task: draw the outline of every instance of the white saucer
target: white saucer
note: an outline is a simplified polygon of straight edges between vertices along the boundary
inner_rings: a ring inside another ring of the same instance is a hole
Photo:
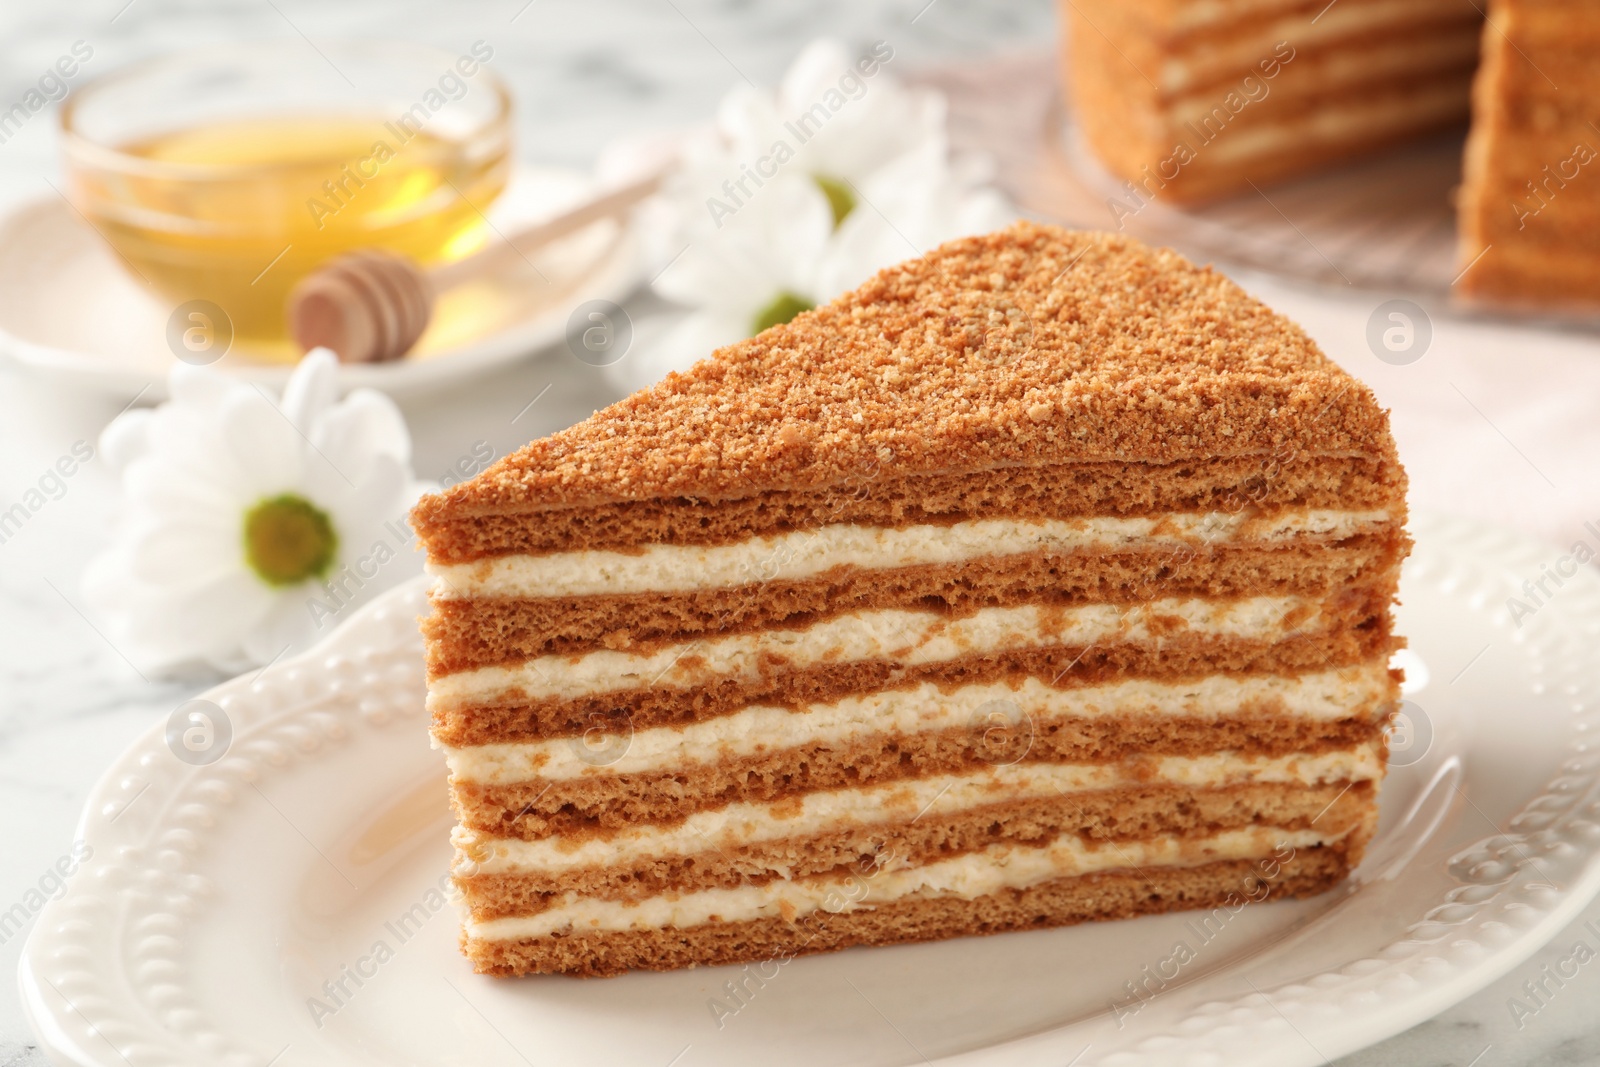
[[[167,341],[168,321],[174,310],[131,276],[106,243],[62,197],[54,195],[18,205],[0,219],[0,354],[74,385],[128,397],[160,398],[175,356]],[[340,380],[345,387],[369,386],[403,398],[522,358],[563,339],[571,311],[591,298],[620,302],[641,282],[644,271],[639,239],[628,227],[602,222],[540,251],[510,275],[446,293],[435,322],[407,357],[391,363],[346,365]],[[490,223],[502,234],[550,214],[585,195],[592,181],[579,171],[519,166],[508,189],[489,212]],[[250,361],[242,351],[231,351],[215,364],[245,379],[281,389],[290,365]],[[450,306],[465,308],[470,301],[470,313],[449,315]]]
[[[210,692],[232,729],[231,749],[208,766],[179,761],[158,726],[119,759],[95,789],[79,831],[94,853],[41,915],[23,954],[20,987],[41,1042],[58,1063],[94,1067],[613,1064],[904,1064],[926,1060],[970,1064],[1295,1066],[1322,1062],[1404,1030],[1469,995],[1518,964],[1573,918],[1600,887],[1600,756],[1589,741],[1600,722],[1600,579],[1584,569],[1517,627],[1505,605],[1553,554],[1516,536],[1455,519],[1416,522],[1417,550],[1405,573],[1401,626],[1411,639],[1410,741],[1398,737],[1379,833],[1367,860],[1345,888],[1312,900],[1249,905],[1202,938],[1196,913],[799,959],[765,971],[716,968],[588,981],[548,978],[501,981],[474,976],[456,950],[457,917],[436,893],[450,856],[442,758],[428,747],[417,615],[424,589],[412,583],[359,612],[319,650]],[[1171,964],[1181,940],[1194,958]]]

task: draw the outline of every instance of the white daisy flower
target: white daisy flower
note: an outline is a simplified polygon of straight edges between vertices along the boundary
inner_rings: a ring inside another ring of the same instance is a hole
[[[903,87],[883,69],[893,53],[883,44],[854,59],[837,43],[822,40],[805,48],[774,93],[741,84],[724,98],[715,126],[684,137],[663,201],[676,219],[674,243],[682,249],[652,284],[655,292],[688,312],[670,326],[642,322],[632,352],[607,370],[612,379],[629,391],[652,384],[669,371],[685,369],[717,348],[736,342],[855,288],[877,271],[956,237],[996,230],[1016,218],[1001,193],[989,186],[990,172],[977,160],[951,158],[946,138],[944,101],[937,93]]]
[[[827,198],[810,182],[787,177],[771,184],[713,238],[692,242],[655,282],[655,292],[692,310],[654,343],[637,345],[630,357],[612,365],[616,373],[630,390],[652,383],[670,371],[682,369],[720,347],[744,339],[816,305],[825,298],[817,282],[834,227]]]
[[[104,619],[110,641],[142,670],[162,671],[197,662],[232,671],[264,664],[308,646],[355,606],[421,570],[405,515],[425,487],[411,479],[409,436],[401,413],[385,395],[359,388],[337,403],[337,359],[321,348],[308,354],[293,372],[280,403],[261,390],[208,368],[177,364],[169,375],[170,400],[156,408],[125,412],[101,435],[101,453],[121,478],[124,495],[110,548],[92,561],[84,579],[84,598]]]
[[[1007,226],[1017,218],[1016,210],[998,190],[989,185],[990,175],[986,161],[969,158],[953,161],[940,145],[930,143],[893,159],[856,185],[863,205],[840,224],[819,267],[816,283],[819,290],[832,295],[856,288],[879,270],[920,255],[941,244],[960,237],[988,233]]]
[[[743,84],[727,94],[718,112],[718,157],[699,161],[694,170],[710,172],[714,191],[733,201],[774,166],[809,177],[827,197],[837,226],[858,207],[856,187],[898,156],[931,146],[942,156],[946,152],[944,100],[935,91],[907,89],[883,68],[893,57],[892,48],[881,42],[861,57],[854,57],[837,41],[819,40],[806,47],[789,67],[775,95]]]

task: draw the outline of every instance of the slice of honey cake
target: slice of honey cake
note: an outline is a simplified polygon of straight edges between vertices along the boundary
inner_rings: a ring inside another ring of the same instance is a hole
[[[1390,614],[1406,539],[1404,481],[1383,409],[1300,330],[1212,271],[1124,238],[1022,224],[990,236],[952,242],[511,455],[475,479],[423,500],[413,514],[436,579],[426,630],[433,740],[446,753],[457,815],[455,876],[466,903],[463,949],[480,972],[605,975],[1014,930],[1327,890],[1349,873],[1373,830],[1386,757],[1385,724],[1397,701]]]

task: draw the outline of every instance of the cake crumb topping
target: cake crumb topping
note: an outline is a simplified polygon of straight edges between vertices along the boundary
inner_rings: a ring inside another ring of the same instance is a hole
[[[1025,221],[995,234],[955,241],[880,273],[857,290],[734,345],[553,435],[530,443],[469,481],[423,499],[412,516],[419,529],[466,517],[668,497],[731,499],[773,489],[806,489],[874,478],[1101,459],[1156,462],[1261,453],[1393,455],[1386,415],[1369,390],[1329,361],[1302,330],[1211,269],[1119,235],[1071,231]]]

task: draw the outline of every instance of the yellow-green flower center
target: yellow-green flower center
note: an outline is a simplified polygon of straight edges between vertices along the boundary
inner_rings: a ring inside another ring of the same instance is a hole
[[[337,534],[326,512],[297,494],[288,493],[262,500],[249,509],[244,516],[243,536],[246,561],[257,576],[269,586],[295,585],[309,578],[325,576],[334,561],[338,543]]]
[[[771,302],[757,313],[752,325],[753,333],[759,333],[772,326],[789,322],[801,312],[810,310],[814,307],[813,303],[798,295],[788,291],[782,291]]]
[[[857,198],[851,186],[845,181],[824,175],[814,175],[813,180],[826,197],[832,212],[834,227],[838,227],[857,205]]]

